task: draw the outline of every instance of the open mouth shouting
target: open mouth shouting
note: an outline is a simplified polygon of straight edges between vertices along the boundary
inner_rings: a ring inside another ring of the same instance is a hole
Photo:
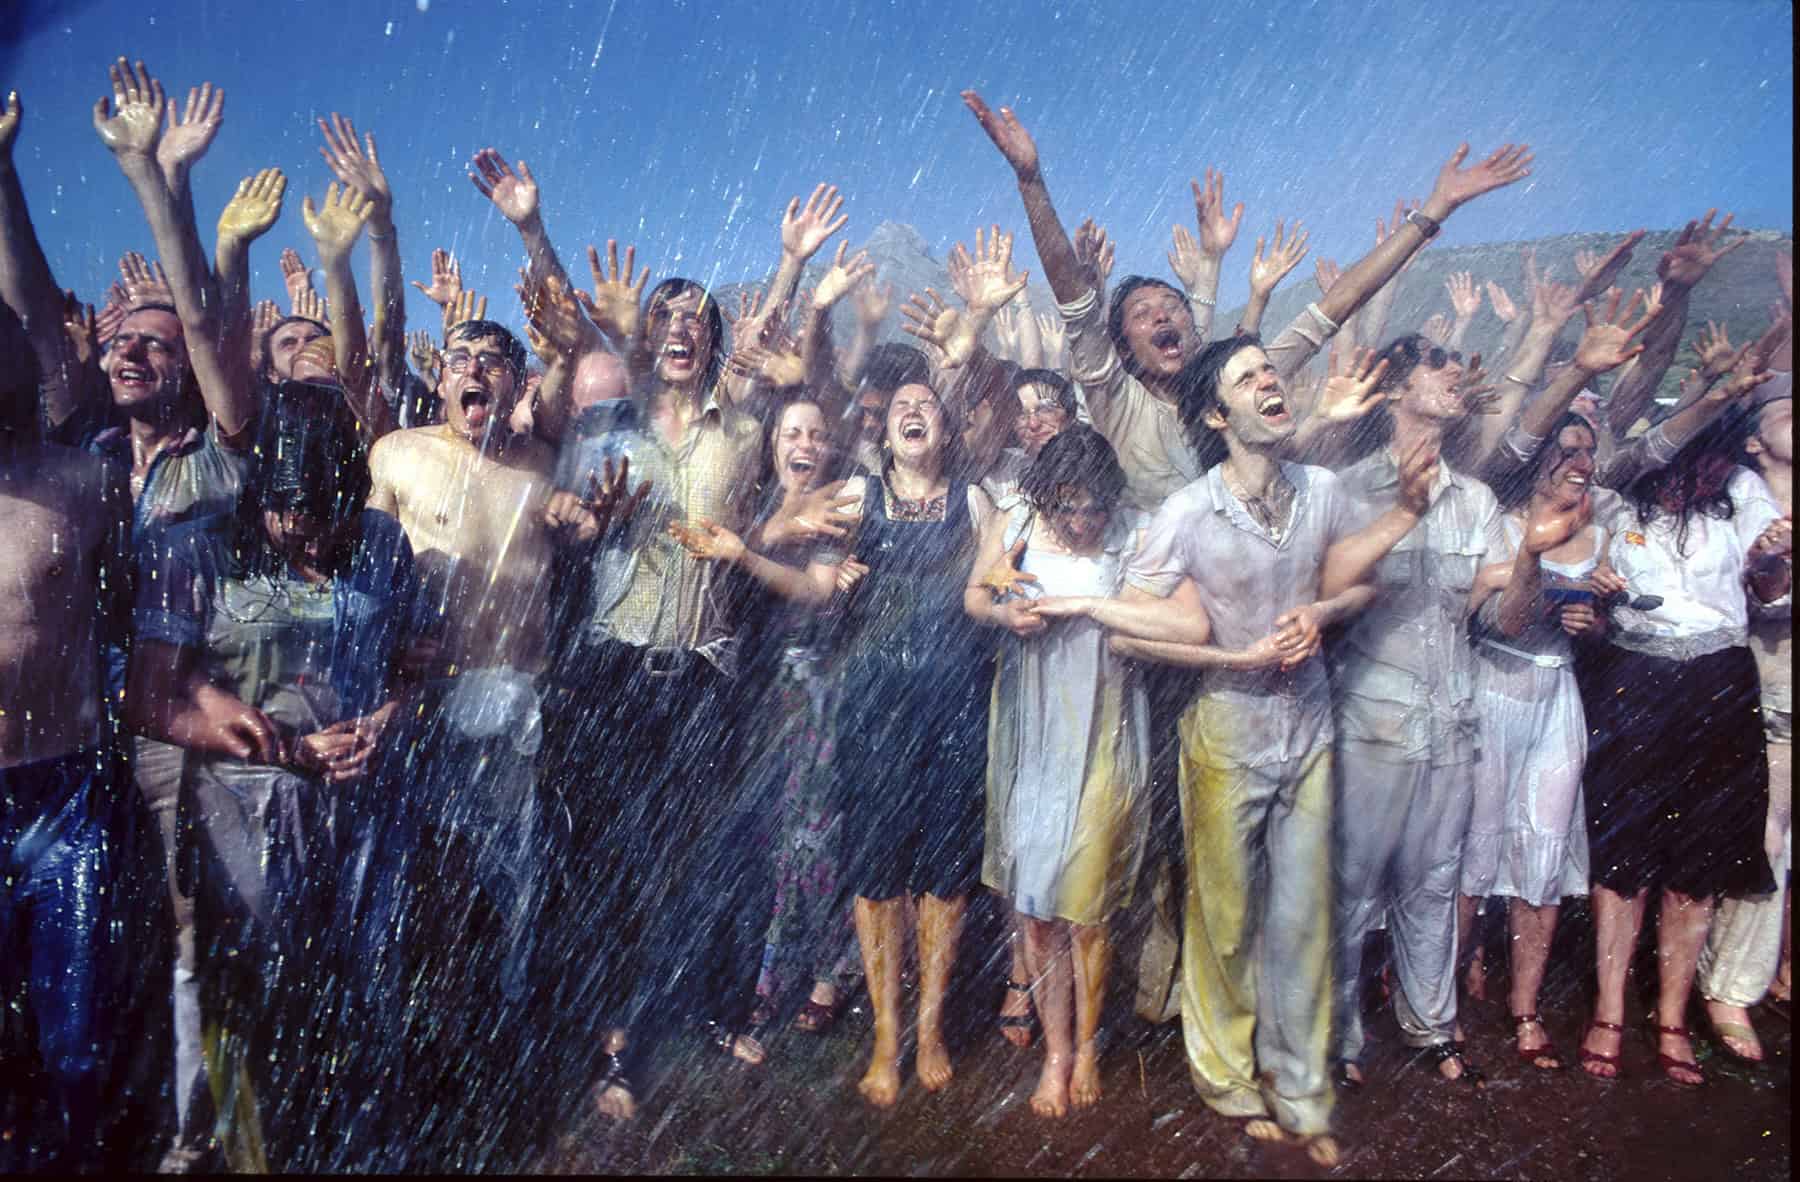
[[[1267,423],[1285,423],[1290,419],[1284,396],[1278,391],[1272,391],[1258,400],[1256,407],[1257,412]]]
[[[154,390],[158,384],[158,378],[154,370],[147,366],[142,366],[129,363],[121,363],[113,369],[112,384],[119,390],[136,394],[146,394]]]
[[[1180,361],[1182,357],[1181,336],[1179,329],[1172,325],[1166,325],[1155,330],[1150,337],[1150,343],[1153,349],[1164,358],[1174,361]]]
[[[902,421],[899,430],[899,436],[903,441],[916,442],[925,440],[929,433],[928,425],[921,419],[915,418],[909,418]]]
[[[473,386],[463,391],[459,399],[459,404],[471,434],[479,435],[487,428],[492,412],[492,397],[487,391],[477,386]]]

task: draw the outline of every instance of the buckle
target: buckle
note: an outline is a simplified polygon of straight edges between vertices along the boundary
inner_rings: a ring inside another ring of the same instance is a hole
[[[677,675],[685,670],[692,655],[687,650],[676,647],[646,647],[643,652],[643,669],[649,677],[667,677]]]

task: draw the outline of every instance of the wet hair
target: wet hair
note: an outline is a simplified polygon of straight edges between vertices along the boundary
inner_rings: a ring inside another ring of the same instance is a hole
[[[1528,503],[1550,457],[1556,456],[1559,463],[1564,450],[1560,441],[1563,432],[1571,427],[1583,429],[1598,442],[1598,432],[1593,424],[1583,416],[1573,411],[1566,411],[1555,423],[1547,437],[1533,452],[1527,463],[1494,482],[1492,489],[1503,509],[1511,510]]]
[[[1087,491],[1098,504],[1109,512],[1120,502],[1127,485],[1127,479],[1112,447],[1098,431],[1086,424],[1071,424],[1048,442],[1020,479],[1019,493],[1040,514],[1049,514],[1057,503],[1059,489],[1071,486]]]
[[[855,447],[855,422],[840,418],[835,424],[831,419],[829,405],[815,394],[795,387],[788,396],[769,400],[760,419],[764,443],[762,467],[766,489],[773,490],[778,484],[775,463],[776,434],[787,411],[791,407],[809,405],[818,408],[830,438],[830,452],[814,483],[821,485],[840,478],[842,469],[849,461]]]
[[[718,381],[726,352],[726,344],[723,317],[717,301],[700,282],[684,277],[671,277],[660,282],[652,289],[646,302],[641,331],[647,349],[653,323],[670,302],[690,294],[697,295],[700,300],[700,316],[708,327],[711,344],[705,367],[702,373],[701,390],[710,391]]]
[[[1225,409],[1218,390],[1224,368],[1237,353],[1246,348],[1262,348],[1262,339],[1254,334],[1240,334],[1210,342],[1184,364],[1176,377],[1177,413],[1190,446],[1199,458],[1203,471],[1223,461],[1229,453],[1221,435],[1204,421],[1208,413],[1217,408],[1222,415]]]
[[[1744,409],[1732,407],[1683,445],[1668,465],[1642,474],[1623,491],[1627,499],[1633,504],[1639,524],[1646,525],[1660,514],[1671,514],[1663,505],[1665,494],[1680,503],[1676,540],[1677,555],[1685,556],[1689,525],[1696,514],[1726,521],[1734,517],[1734,507],[1727,491],[1728,480],[1709,493],[1700,487],[1700,471],[1704,461],[1710,458],[1738,464],[1746,418],[1754,431],[1754,416]]]
[[[1025,385],[1037,385],[1045,388],[1056,405],[1063,410],[1072,423],[1079,413],[1079,405],[1073,384],[1067,376],[1058,371],[1042,368],[1023,368],[1015,371],[1010,384],[1010,388],[1015,397]]]
[[[270,386],[259,413],[238,507],[234,551],[245,572],[279,575],[287,564],[268,539],[262,519],[264,512],[302,512],[328,520],[335,531],[362,512],[372,484],[366,447],[358,431],[355,417],[340,388],[315,383],[289,380]]]
[[[495,336],[503,341],[505,360],[521,393],[524,380],[528,357],[525,346],[508,328],[496,321],[481,319],[471,319],[459,323],[445,332],[445,352],[452,342],[469,342]]]
[[[882,427],[878,442],[882,457],[882,469],[884,473],[891,466],[892,458],[888,443],[886,419],[894,397],[901,388],[910,385],[920,386],[930,391],[939,403],[943,442],[941,450],[942,472],[953,480],[960,479],[959,474],[964,472],[964,456],[961,434],[963,423],[952,418],[951,409],[933,382],[927,366],[924,374],[909,374],[906,379],[885,392],[882,413]]]
[[[1125,305],[1127,297],[1145,287],[1160,287],[1172,293],[1186,306],[1185,297],[1182,292],[1164,280],[1140,275],[1125,276],[1114,288],[1108,304],[1106,331],[1113,345],[1121,365],[1130,376],[1141,379],[1144,372],[1135,359],[1124,332]]]
[[[858,386],[857,394],[872,391],[884,394],[884,402],[903,385],[911,384],[930,385],[932,378],[930,362],[919,349],[899,342],[888,342],[876,346],[869,351]]]
[[[262,359],[260,370],[257,376],[263,380],[272,383],[281,380],[273,369],[272,358],[272,343],[274,335],[287,326],[296,323],[306,323],[318,328],[323,336],[331,338],[332,334],[328,325],[309,317],[290,315],[280,319],[263,334],[260,342]]]

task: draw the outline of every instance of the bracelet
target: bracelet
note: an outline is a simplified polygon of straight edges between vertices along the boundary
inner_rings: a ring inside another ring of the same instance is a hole
[[[392,239],[395,235],[391,232],[385,235],[376,233],[372,230],[367,230],[367,237],[372,241],[384,241]]]
[[[1505,375],[1503,380],[1515,383],[1523,387],[1529,388],[1531,384],[1509,373]]]
[[[1195,294],[1191,294],[1186,297],[1190,302],[1195,303],[1207,308],[1214,308],[1216,305],[1215,299],[1211,299]]]
[[[1441,228],[1441,224],[1418,209],[1411,209],[1405,213],[1403,220],[1419,229],[1427,240],[1436,236]]]

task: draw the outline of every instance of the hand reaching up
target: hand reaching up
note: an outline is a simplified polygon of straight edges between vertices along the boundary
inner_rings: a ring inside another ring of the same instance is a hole
[[[178,112],[176,102],[170,101],[166,107],[166,123],[156,150],[156,159],[170,190],[175,193],[182,189],[195,162],[205,153],[222,125],[225,92],[205,81],[200,87],[190,89],[184,107]]]
[[[1622,293],[1615,290],[1604,315],[1596,322],[1591,305],[1582,305],[1588,323],[1577,349],[1574,362],[1577,367],[1596,374],[1606,372],[1624,364],[1644,351],[1643,344],[1631,345],[1632,340],[1646,329],[1651,322],[1651,317],[1645,313],[1633,323],[1629,319],[1643,306],[1645,296],[1640,289],[1620,312]]]
[[[240,181],[234,194],[221,213],[218,224],[218,235],[221,240],[229,239],[246,244],[264,235],[280,217],[285,192],[286,178],[278,168],[268,168]]]
[[[630,341],[637,333],[643,296],[649,275],[648,266],[632,280],[636,259],[634,245],[627,245],[622,268],[616,239],[608,239],[606,260],[603,268],[598,251],[590,244],[587,252],[593,286],[592,295],[576,290],[575,297],[596,326],[615,342]]]
[[[977,92],[971,89],[961,93],[964,102],[995,146],[1013,169],[1017,178],[1022,182],[1036,178],[1039,169],[1038,152],[1034,141],[1011,109],[1003,106],[997,113],[991,110]]]
[[[129,251],[120,258],[119,269],[123,286],[130,306],[135,307],[147,304],[173,305],[173,295],[161,262],[148,260],[139,252]]]
[[[329,185],[322,205],[316,205],[309,194],[302,201],[302,220],[313,237],[323,263],[329,267],[346,257],[366,224],[373,206],[371,199],[348,186],[340,187],[335,182]]]
[[[1632,232],[1603,256],[1587,251],[1577,252],[1575,264],[1583,279],[1577,290],[1577,300],[1584,303],[1608,290],[1631,259],[1635,247],[1647,233],[1640,229]]]
[[[539,189],[525,161],[519,160],[516,170],[495,148],[489,147],[478,151],[472,159],[468,176],[477,189],[516,227],[527,224],[539,216]]]
[[[102,97],[93,108],[93,124],[103,143],[120,161],[153,159],[161,134],[166,100],[161,82],[151,76],[141,61],[132,66],[122,57],[107,68],[111,86],[111,98]]]
[[[1284,277],[1296,268],[1306,255],[1308,234],[1298,221],[1294,224],[1292,235],[1284,238],[1283,222],[1278,219],[1273,245],[1265,256],[1265,239],[1259,235],[1256,241],[1249,283],[1253,294],[1259,294],[1266,299]]]
[[[829,238],[847,225],[848,216],[840,213],[844,202],[836,186],[821,183],[812,191],[803,207],[798,197],[790,199],[781,222],[781,242],[784,255],[803,262],[811,258]]]
[[[1684,288],[1694,287],[1718,261],[1749,239],[1746,233],[1727,241],[1723,240],[1734,217],[1729,211],[1716,228],[1711,225],[1717,209],[1709,209],[1703,220],[1687,222],[1675,245],[1659,259],[1657,274],[1667,284]]]
[[[1225,212],[1223,193],[1223,172],[1209,168],[1205,170],[1205,183],[1190,179],[1201,251],[1214,259],[1221,259],[1234,243],[1243,217],[1244,207],[1240,201],[1233,207],[1229,217]]]
[[[364,145],[359,145],[356,130],[348,117],[332,111],[329,123],[321,117],[317,122],[326,142],[319,152],[338,181],[369,199],[369,223],[381,231],[391,227],[393,199],[391,188],[380,163],[375,140],[371,132],[364,135]]]
[[[1340,373],[1340,351],[1335,347],[1328,353],[1328,372],[1317,406],[1317,413],[1328,421],[1339,423],[1353,422],[1364,417],[1384,400],[1385,394],[1378,388],[1390,365],[1386,359],[1377,360],[1378,355],[1374,349],[1358,349],[1348,368]]]

